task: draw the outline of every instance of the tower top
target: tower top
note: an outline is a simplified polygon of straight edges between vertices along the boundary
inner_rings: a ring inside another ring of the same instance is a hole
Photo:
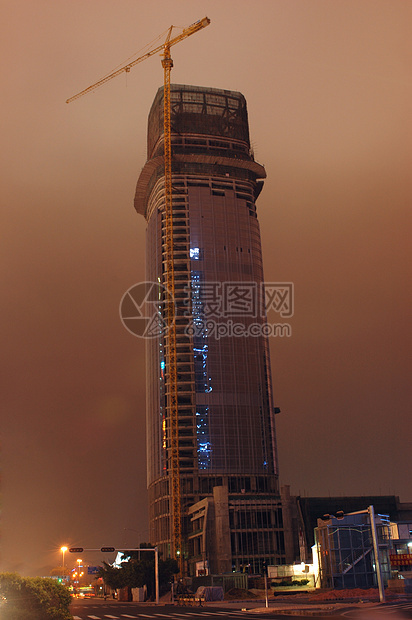
[[[175,84],[171,84],[171,111],[172,133],[201,134],[235,139],[245,142],[249,149],[250,146],[247,109],[245,97],[239,92],[214,88]],[[149,114],[148,127],[148,159],[153,157],[163,133],[163,86],[157,92]]]
[[[243,178],[247,177],[255,182],[266,177],[265,169],[254,160],[250,145],[247,108],[245,98],[240,92],[215,88],[187,85],[171,84],[171,123],[172,167],[181,169],[184,164],[190,165],[192,170],[198,169],[204,171],[205,167],[214,168],[214,174],[240,174]],[[137,183],[134,205],[137,212],[145,216],[148,197],[153,179],[158,178],[164,168],[164,157],[163,86],[157,92],[149,113],[147,145],[148,158]]]

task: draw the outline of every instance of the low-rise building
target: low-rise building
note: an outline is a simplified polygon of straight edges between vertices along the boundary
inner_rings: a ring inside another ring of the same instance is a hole
[[[320,583],[321,587],[338,589],[349,588],[360,588],[365,589],[377,587],[379,583],[379,570],[386,585],[391,576],[391,568],[389,559],[391,548],[391,529],[388,515],[375,515],[371,509],[337,517],[318,519],[318,526],[315,530],[315,543],[318,555]],[[379,563],[376,558],[375,542],[379,552]]]

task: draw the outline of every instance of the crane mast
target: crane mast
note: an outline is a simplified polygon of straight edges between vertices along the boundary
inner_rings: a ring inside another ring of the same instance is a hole
[[[170,55],[170,46],[165,46],[162,64],[164,71],[164,171],[165,197],[166,258],[166,269],[165,274],[167,294],[166,311],[167,317],[166,354],[169,389],[166,395],[169,412],[170,456],[170,469],[169,473],[171,486],[170,491],[172,507],[172,519],[173,543],[172,555],[178,560],[180,575],[183,570],[180,475],[178,431],[177,367],[175,308],[174,302],[175,296],[173,230],[172,177],[171,152],[171,125],[170,78],[173,62]]]
[[[164,72],[164,175],[165,197],[165,223],[166,257],[165,281],[167,292],[165,302],[167,331],[166,338],[166,353],[168,381],[169,388],[166,394],[169,417],[169,468],[170,484],[169,493],[171,497],[172,511],[172,555],[178,562],[181,575],[183,571],[181,498],[180,479],[179,452],[179,431],[177,385],[176,329],[175,320],[175,289],[173,243],[172,168],[170,78],[173,62],[170,52],[171,47],[191,35],[207,26],[210,22],[209,18],[205,17],[185,29],[178,35],[171,39],[173,25],[169,29],[165,42],[138,58],[110,74],[67,100],[66,104],[94,90],[108,81],[124,72],[129,72],[132,67],[153,55],[162,51],[162,64]]]

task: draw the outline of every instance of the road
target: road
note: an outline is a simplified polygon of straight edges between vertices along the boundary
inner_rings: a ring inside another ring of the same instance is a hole
[[[250,602],[243,605],[251,611],[243,611],[239,608],[206,606],[202,607],[181,607],[169,605],[162,605],[158,606],[139,603],[122,603],[117,601],[89,600],[82,600],[74,599],[70,610],[73,615],[74,620],[117,620],[136,619],[143,620],[147,619],[196,620],[236,620],[262,617],[271,620],[284,620],[290,618],[304,617],[313,620],[326,620],[330,617],[334,620],[402,620],[412,619],[412,601],[378,606],[367,609],[351,608],[349,604],[345,609],[337,610],[330,614],[324,612],[318,615],[301,615],[295,610],[292,615],[281,614],[275,609],[257,613],[252,611],[253,607],[263,607],[262,603],[251,604]],[[316,613],[312,607],[312,613]]]
[[[395,603],[391,603],[375,607],[373,609],[369,610],[350,609],[345,611],[340,612],[340,618],[347,620],[393,620],[407,620],[412,618],[412,599],[411,601]]]
[[[155,606],[136,603],[109,602],[88,600],[77,600],[72,603],[71,610],[74,620],[119,620],[134,619],[145,620],[149,619],[158,620],[168,619],[175,620],[235,620],[255,618],[260,615],[252,612],[243,612],[239,609],[224,607],[183,607],[168,605]],[[285,620],[286,615],[279,615],[274,611],[263,614],[265,618]],[[311,616],[311,620],[320,620],[315,616]],[[324,615],[321,620],[325,620]]]

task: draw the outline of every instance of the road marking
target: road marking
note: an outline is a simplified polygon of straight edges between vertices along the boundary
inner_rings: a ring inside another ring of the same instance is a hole
[[[412,605],[407,606],[395,604],[385,608],[374,608],[374,614],[376,618],[385,616],[389,616],[405,609],[411,609]],[[363,610],[359,609],[352,609],[344,612],[340,615],[350,618],[359,618],[362,613],[367,610]]]
[[[133,616],[125,614],[122,614],[121,617],[124,618],[122,617],[127,618],[137,618],[140,616]]]
[[[101,620],[100,617],[99,617],[92,615],[90,615],[86,616],[92,620]]]
[[[119,616],[105,615],[103,616],[106,618],[112,619],[114,620],[118,620],[119,618]]]

